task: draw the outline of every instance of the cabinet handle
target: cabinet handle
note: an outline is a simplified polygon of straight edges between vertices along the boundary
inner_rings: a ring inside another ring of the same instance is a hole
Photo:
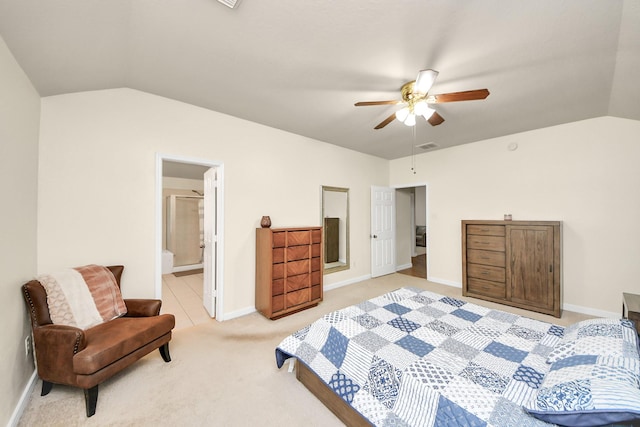
[[[553,265],[550,265],[549,270],[550,273],[554,272],[553,271]]]

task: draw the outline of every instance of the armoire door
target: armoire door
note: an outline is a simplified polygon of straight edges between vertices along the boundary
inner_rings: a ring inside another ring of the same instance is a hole
[[[507,274],[510,284],[508,297],[512,302],[543,309],[552,310],[554,306],[554,228],[550,226],[528,225],[507,225],[506,229],[507,255]]]

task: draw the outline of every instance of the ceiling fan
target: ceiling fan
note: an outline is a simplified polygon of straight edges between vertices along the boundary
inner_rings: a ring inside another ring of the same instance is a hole
[[[428,94],[438,75],[438,71],[427,69],[419,72],[416,80],[404,84],[401,89],[401,93],[402,101],[395,100],[389,101],[365,101],[355,103],[355,106],[394,105],[407,104],[403,108],[392,114],[376,126],[374,129],[381,129],[396,119],[408,126],[414,126],[416,123],[416,116],[422,116],[434,127],[445,121],[429,104],[485,99],[490,93],[487,89],[481,89],[433,95]]]

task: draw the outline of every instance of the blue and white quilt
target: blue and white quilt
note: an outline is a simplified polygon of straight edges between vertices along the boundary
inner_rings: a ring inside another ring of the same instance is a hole
[[[484,307],[417,288],[403,288],[331,313],[284,339],[276,349],[277,366],[281,367],[287,358],[294,357],[314,371],[330,388],[373,424],[379,426],[431,426],[435,425],[496,426],[516,426],[549,425],[526,413],[521,407],[534,397],[550,367],[545,360],[563,335],[564,327]]]

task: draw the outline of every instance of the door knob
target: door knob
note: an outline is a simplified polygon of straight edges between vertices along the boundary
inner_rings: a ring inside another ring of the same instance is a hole
[[[377,238],[377,235],[375,235],[371,236],[375,239]]]

